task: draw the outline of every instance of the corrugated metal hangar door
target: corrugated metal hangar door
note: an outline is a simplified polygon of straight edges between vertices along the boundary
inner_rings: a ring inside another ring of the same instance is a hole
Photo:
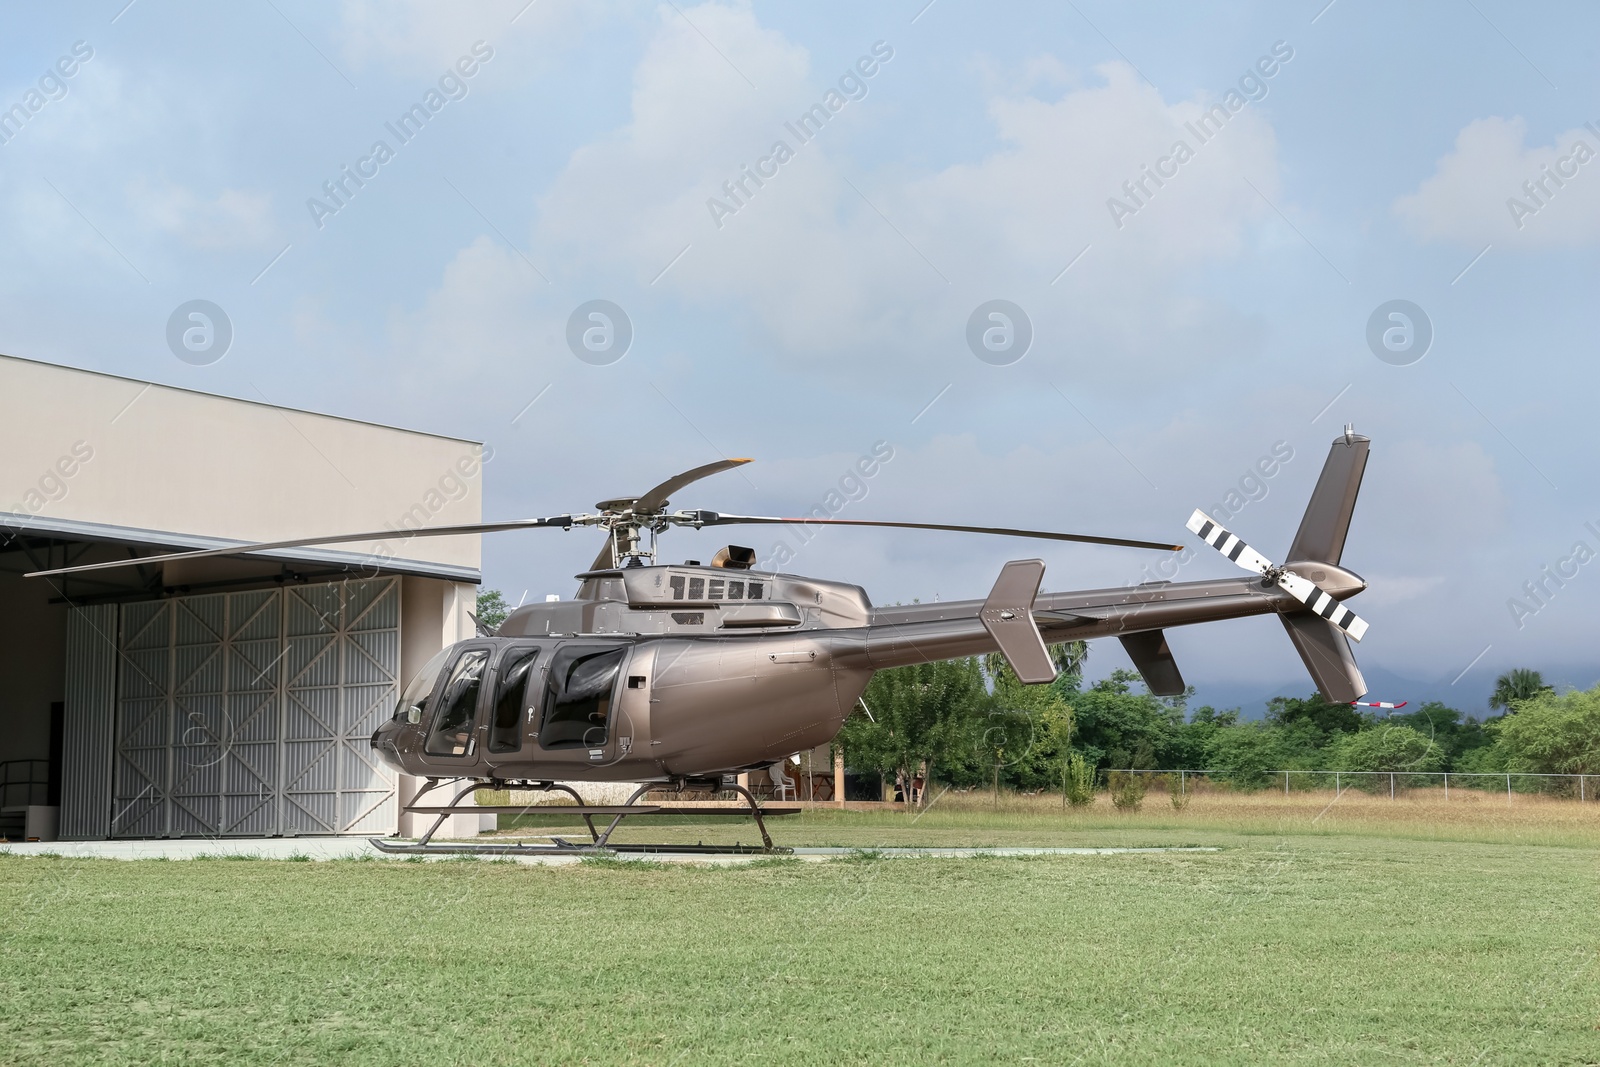
[[[395,705],[400,657],[400,580],[389,578],[266,590],[194,596],[125,605],[121,608],[111,836],[118,837],[387,833],[395,829],[395,779],[368,748],[370,734]]]

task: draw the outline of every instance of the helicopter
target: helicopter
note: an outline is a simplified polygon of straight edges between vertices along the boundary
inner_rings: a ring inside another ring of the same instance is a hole
[[[1339,565],[1371,442],[1348,427],[1333,443],[1285,563],[1275,565],[1202,510],[1193,512],[1187,528],[1251,576],[1041,594],[1045,563],[1038,558],[1006,561],[986,599],[876,607],[858,585],[758,569],[754,549],[729,544],[707,561],[660,562],[656,538],[669,529],[772,525],[839,526],[959,532],[1174,552],[1182,544],[1003,527],[862,519],[755,516],[670,508],[671,498],[695,482],[751,461],[724,458],[670,478],[641,495],[602,500],[591,513],[417,529],[409,536],[446,536],[534,529],[598,528],[607,538],[572,599],[516,608],[498,627],[440,650],[405,686],[392,717],[377,728],[369,743],[386,765],[428,781],[406,810],[439,817],[415,846],[374,840],[385,851],[433,850],[429,840],[449,813],[499,810],[456,806],[468,792],[482,787],[560,790],[572,795],[598,849],[628,814],[673,814],[673,806],[635,804],[648,790],[705,786],[742,793],[770,851],[773,847],[755,798],[727,776],[766,766],[834,739],[877,670],[998,651],[1024,684],[1049,684],[1058,674],[1047,645],[1116,635],[1154,695],[1179,695],[1186,687],[1164,633],[1170,627],[1276,613],[1326,701],[1358,701],[1367,691],[1346,637],[1360,641],[1368,625],[1341,603],[1366,588],[1364,579]],[[36,577],[326,544],[381,540],[390,530],[182,552],[33,572]],[[626,805],[589,806],[567,782],[640,782]],[[449,805],[422,805],[421,796],[447,782],[464,783]],[[555,846],[453,846],[454,850],[497,851],[579,847],[558,839]],[[614,817],[603,834],[591,822],[594,815]]]

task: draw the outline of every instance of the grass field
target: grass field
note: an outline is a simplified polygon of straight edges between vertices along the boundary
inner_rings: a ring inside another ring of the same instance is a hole
[[[1210,844],[1222,852],[1028,858],[777,860],[728,867],[596,862],[554,868],[492,862],[202,860],[176,863],[0,857],[0,899],[7,901],[0,980],[0,1063],[806,1063],[1593,1063],[1600,1061],[1598,805],[1526,804],[1443,819],[1423,809],[1368,812],[1347,794],[1320,815],[1297,798],[1226,797],[1173,812],[1161,795],[1132,817],[1098,809],[1065,818],[1043,798],[1009,798],[997,813],[982,796],[946,797],[927,815],[819,813],[773,824],[780,839],[811,844]],[[750,838],[749,827],[679,825],[649,835]]]
[[[1001,794],[997,804],[986,791],[937,794],[925,811],[840,814],[824,807],[768,822],[776,843],[869,848],[914,845],[979,846],[1104,844],[1108,832],[1115,843],[1152,844],[1196,843],[1198,834],[1329,836],[1377,834],[1386,838],[1600,848],[1600,804],[1520,794],[1508,801],[1504,793],[1454,789],[1447,802],[1439,789],[1414,789],[1393,800],[1348,788],[1337,794],[1330,790],[1235,792],[1215,789],[1192,794],[1183,810],[1175,810],[1165,793],[1150,792],[1137,812],[1116,811],[1104,793],[1087,809],[1065,808],[1059,796]],[[757,837],[748,820],[732,818],[720,821],[662,820],[656,824],[625,822],[614,840],[749,842]],[[578,819],[541,814],[500,818],[501,829],[509,836],[537,835],[544,830],[584,838]],[[486,792],[484,803],[506,803],[505,795]]]

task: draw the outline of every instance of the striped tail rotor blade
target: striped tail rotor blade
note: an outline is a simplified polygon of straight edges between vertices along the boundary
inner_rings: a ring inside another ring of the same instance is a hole
[[[1188,529],[1242,568],[1260,574],[1265,574],[1272,566],[1268,560],[1201,510],[1196,509],[1186,525]]]
[[[1398,703],[1384,702],[1374,702],[1352,701],[1350,706],[1363,707],[1367,707],[1392,710],[1402,708],[1406,706],[1408,702],[1404,701]]]
[[[1303,603],[1314,613],[1328,621],[1359,643],[1369,627],[1366,621],[1357,616],[1332,596],[1310,581],[1290,572],[1284,572],[1278,580],[1279,586]]]

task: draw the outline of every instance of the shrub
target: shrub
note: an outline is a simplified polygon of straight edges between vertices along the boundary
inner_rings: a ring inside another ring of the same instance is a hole
[[[1093,804],[1095,797],[1095,767],[1081,755],[1073,752],[1068,758],[1066,770],[1065,795],[1068,802],[1074,807],[1080,808]]]
[[[1181,811],[1186,808],[1191,798],[1185,787],[1186,783],[1181,775],[1169,773],[1165,777],[1170,804],[1174,810]]]
[[[1128,812],[1137,811],[1141,805],[1148,786],[1140,775],[1127,771],[1114,771],[1109,774],[1108,784],[1113,804],[1118,810]]]

